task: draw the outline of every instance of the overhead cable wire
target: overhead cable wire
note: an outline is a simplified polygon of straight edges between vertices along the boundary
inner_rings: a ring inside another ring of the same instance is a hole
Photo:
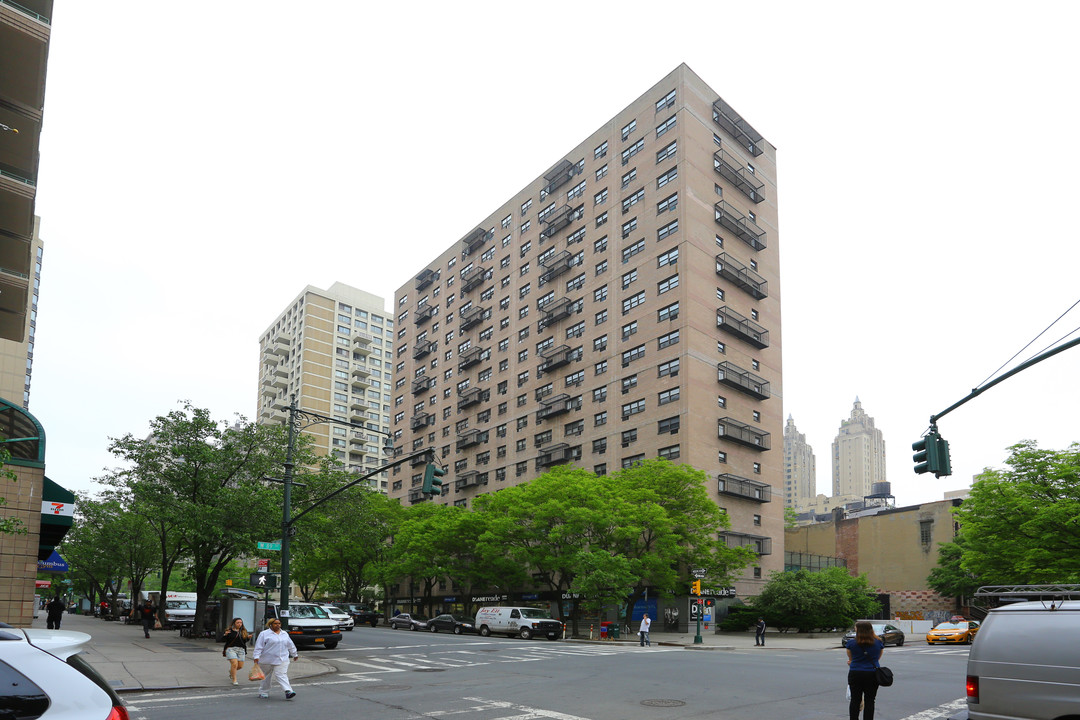
[[[1080,303],[1079,299],[1042,331],[1031,340],[1023,347],[979,384],[975,387],[980,387],[992,378],[1035,342],[1074,308]],[[1074,330],[1063,337],[1067,337],[1077,331]],[[1057,343],[1052,343],[1048,348],[1052,346]]]

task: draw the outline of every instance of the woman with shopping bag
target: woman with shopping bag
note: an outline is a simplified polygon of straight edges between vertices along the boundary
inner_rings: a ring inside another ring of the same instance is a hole
[[[259,670],[264,674],[260,685],[258,698],[267,698],[274,678],[285,692],[285,700],[291,700],[296,694],[292,689],[287,674],[290,661],[298,658],[297,648],[287,633],[282,631],[280,619],[273,618],[268,621],[265,631],[259,634],[253,653],[254,666],[252,671]]]
[[[863,720],[873,720],[876,696],[879,685],[877,677],[877,669],[884,646],[882,641],[874,634],[872,623],[865,621],[858,621],[855,626],[856,636],[846,644],[849,669],[848,676],[849,696],[849,720],[859,720],[861,706],[863,711]]]

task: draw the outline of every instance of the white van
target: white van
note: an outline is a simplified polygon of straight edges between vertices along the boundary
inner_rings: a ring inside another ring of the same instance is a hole
[[[333,649],[338,645],[341,635],[337,621],[331,618],[324,608],[314,603],[298,602],[290,602],[288,613],[288,634],[298,647],[318,647]],[[268,603],[265,610],[265,620],[283,618],[278,603]],[[266,629],[260,627],[260,632]]]
[[[179,592],[167,591],[165,605],[165,628],[192,628],[194,624],[197,598],[197,593],[189,592]]]
[[[1052,600],[1015,603],[992,609],[981,626],[970,651],[967,669],[967,701],[970,720],[1053,720],[1080,717],[1080,600]]]
[[[526,607],[481,607],[477,613],[475,619],[475,627],[481,636],[487,637],[494,633],[505,634],[512,637],[519,636],[525,640],[537,635],[544,635],[551,640],[557,639],[563,631],[562,623],[552,618],[548,610]]]

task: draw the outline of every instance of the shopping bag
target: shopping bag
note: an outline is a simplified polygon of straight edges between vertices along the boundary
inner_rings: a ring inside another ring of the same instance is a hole
[[[249,681],[260,681],[266,677],[258,664],[254,664],[249,672]]]

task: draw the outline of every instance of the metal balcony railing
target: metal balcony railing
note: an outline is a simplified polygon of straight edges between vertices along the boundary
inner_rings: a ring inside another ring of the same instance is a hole
[[[456,474],[455,480],[455,490],[459,490],[479,485],[479,471],[475,470],[471,470]]]
[[[768,331],[760,325],[746,318],[730,308],[723,306],[717,310],[717,327],[734,335],[759,348],[768,347],[770,343]]]
[[[421,291],[433,283],[439,277],[439,273],[430,269],[425,269],[415,278],[415,288],[417,291]]]
[[[740,146],[744,147],[755,156],[761,155],[763,151],[761,145],[763,138],[758,132],[726,103],[722,98],[718,98],[713,105],[713,120],[729,134]]]
[[[548,182],[541,191],[541,195],[545,197],[552,194],[560,187],[570,180],[575,174],[575,165],[568,160],[564,159],[557,164],[554,168],[544,175],[544,179]]]
[[[546,226],[540,233],[541,239],[549,239],[553,237],[561,230],[569,225],[573,219],[573,210],[569,205],[565,205],[558,209],[542,221]]]
[[[414,324],[419,326],[430,320],[437,313],[437,305],[426,304],[414,310]]]
[[[540,274],[540,283],[543,284],[547,283],[566,272],[571,268],[572,253],[568,250],[563,250],[540,263],[545,270]]]
[[[729,417],[723,417],[718,422],[718,437],[722,440],[728,440],[759,451],[771,450],[771,441],[770,434],[750,425],[740,422]]]
[[[540,357],[544,360],[539,367],[539,373],[546,373],[570,363],[572,358],[572,349],[567,345],[561,345],[557,347],[547,349],[539,353]]]
[[[413,416],[410,420],[410,428],[415,431],[420,428],[433,424],[435,419],[434,415],[429,413],[421,413]]]
[[[765,400],[771,397],[770,383],[762,378],[728,361],[718,363],[718,382],[724,384],[760,400]]]
[[[761,250],[767,248],[766,233],[752,221],[741,213],[730,204],[722,200],[714,204],[714,218],[716,222],[755,250]]]
[[[424,376],[422,376],[413,380],[411,388],[412,394],[418,394],[426,391],[434,386],[435,378],[431,378]]]
[[[475,267],[462,274],[462,292],[467,293],[483,284],[488,277],[488,273],[490,272],[490,268],[482,267]]]
[[[488,441],[488,431],[483,431],[475,429],[459,435],[455,447],[457,451]]]
[[[748,499],[763,503],[771,501],[771,488],[768,484],[731,474],[721,474],[717,477],[719,493]]]
[[[727,180],[749,199],[757,204],[766,199],[763,191],[764,183],[753,174],[747,167],[725,151],[721,149],[714,153],[714,170]]]
[[[564,298],[549,303],[543,306],[542,314],[538,324],[538,330],[542,330],[573,314],[576,301],[568,298]]]
[[[462,254],[466,256],[482,246],[493,237],[493,231],[486,230],[483,228],[477,228],[464,238],[462,242],[464,246]]]
[[[419,359],[427,355],[436,347],[434,342],[425,340],[416,345],[413,350],[413,359]]]
[[[481,362],[485,355],[486,348],[474,347],[459,354],[459,371],[466,369]]]
[[[566,443],[560,443],[541,450],[536,459],[536,465],[537,469],[567,462],[572,459],[570,446]]]
[[[724,539],[727,546],[732,548],[741,547],[749,547],[759,555],[768,555],[772,553],[772,542],[770,537],[760,536],[750,534],[734,532],[724,532],[720,534]]]
[[[756,299],[762,299],[768,296],[768,284],[761,275],[750,269],[726,253],[721,253],[716,256],[716,273],[731,282]]]
[[[482,388],[471,388],[459,394],[459,399],[457,405],[458,410],[489,400],[490,395],[490,391]]]
[[[488,308],[482,307],[475,307],[460,315],[460,330],[463,332],[477,325],[485,319]]]
[[[536,421],[538,422],[561,414],[567,412],[571,409],[571,400],[568,394],[564,393],[553,397],[543,402],[540,408],[536,413]]]

